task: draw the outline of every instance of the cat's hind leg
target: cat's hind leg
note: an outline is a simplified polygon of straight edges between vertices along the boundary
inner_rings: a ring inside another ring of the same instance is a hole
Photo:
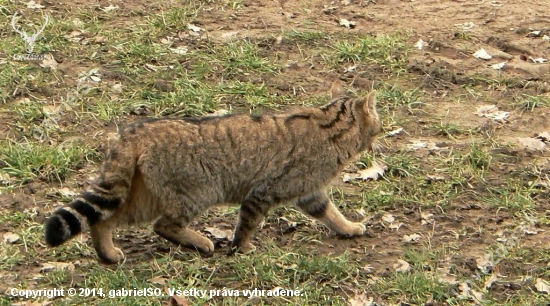
[[[113,221],[100,221],[91,227],[91,235],[94,248],[95,248],[99,258],[105,262],[112,264],[120,262],[124,259],[124,255],[122,251],[114,246],[112,236],[112,231],[115,227]]]
[[[211,240],[201,235],[197,232],[188,228],[187,229],[188,222],[167,216],[163,216],[154,223],[154,230],[157,234],[171,242],[181,245],[188,248],[197,250],[204,253],[209,253],[214,251],[214,245]]]
[[[365,234],[366,228],[364,224],[350,221],[345,218],[334,204],[328,197],[324,191],[320,191],[300,198],[296,201],[296,205],[304,212],[325,224],[330,229],[334,231],[341,236],[350,237]]]

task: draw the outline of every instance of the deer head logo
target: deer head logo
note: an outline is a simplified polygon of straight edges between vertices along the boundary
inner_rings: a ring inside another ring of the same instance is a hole
[[[49,19],[48,15],[45,16],[45,22],[41,29],[39,30],[35,33],[29,36],[25,31],[21,30],[21,28],[16,26],[17,19],[17,15],[18,13],[17,12],[13,15],[11,24],[13,29],[18,33],[19,33],[27,45],[27,51],[30,55],[32,53],[34,48],[34,44],[38,37],[43,31],[48,23]]]

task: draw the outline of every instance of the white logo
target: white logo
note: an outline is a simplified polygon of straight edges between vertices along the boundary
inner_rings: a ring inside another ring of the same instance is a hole
[[[17,12],[13,15],[11,24],[13,29],[18,33],[19,33],[27,45],[27,50],[28,54],[32,53],[34,49],[34,44],[38,37],[43,31],[48,23],[49,19],[48,15],[45,16],[45,22],[41,29],[39,30],[35,33],[29,36],[27,33],[20,28],[16,26],[17,16]]]

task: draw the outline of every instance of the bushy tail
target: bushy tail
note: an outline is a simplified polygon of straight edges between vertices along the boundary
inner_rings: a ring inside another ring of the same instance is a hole
[[[67,205],[56,210],[50,218],[46,221],[45,228],[45,236],[47,244],[51,246],[58,246],[100,221],[106,220],[113,215],[118,207],[126,200],[134,173],[135,165],[135,159],[131,157],[131,153],[126,149],[120,147],[120,143],[117,138],[109,139],[109,146],[106,159],[100,171],[101,175],[96,182],[92,184],[91,189],[83,193]]]
[[[47,244],[51,246],[56,246],[60,245],[76,235],[80,233],[101,220],[105,220],[113,214],[120,204],[122,199],[119,197],[110,198],[105,195],[92,190],[85,192],[75,199],[69,204],[56,210],[53,215],[47,221],[45,227],[45,236]]]

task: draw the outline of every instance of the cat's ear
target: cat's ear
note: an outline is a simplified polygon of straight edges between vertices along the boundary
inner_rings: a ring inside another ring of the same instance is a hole
[[[364,112],[368,114],[371,113],[376,113],[376,91],[373,91],[367,95],[364,100],[363,107]]]
[[[346,96],[346,91],[343,85],[343,82],[339,80],[337,80],[332,83],[330,92],[331,94],[331,98],[334,99]]]

